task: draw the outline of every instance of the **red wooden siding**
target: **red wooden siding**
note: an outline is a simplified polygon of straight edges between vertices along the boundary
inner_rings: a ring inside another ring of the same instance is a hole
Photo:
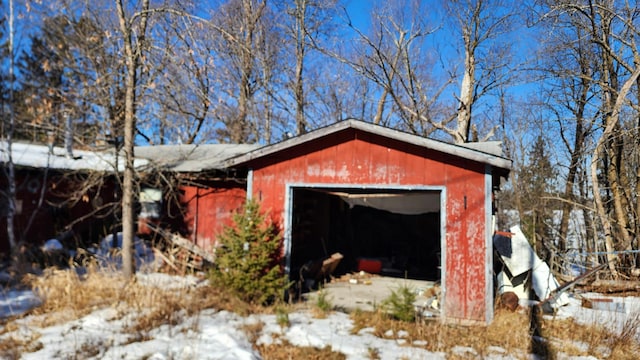
[[[253,170],[253,195],[261,200],[263,208],[269,210],[283,229],[286,192],[286,184],[325,184],[387,186],[431,186],[446,187],[445,239],[446,263],[443,270],[445,290],[444,309],[447,318],[486,321],[487,298],[486,291],[486,267],[488,262],[486,244],[486,208],[485,165],[470,161],[465,162],[458,158],[417,146],[351,129],[323,138],[304,143],[279,154],[259,159],[249,165]]]
[[[485,269],[488,259],[486,259],[486,243],[484,182],[485,178],[483,173],[474,172],[466,169],[449,166],[446,173],[447,198],[446,231],[445,237],[446,241],[446,277],[444,306],[448,317],[465,319],[484,320],[486,305],[485,282]]]
[[[186,215],[184,221],[189,235],[194,243],[206,250],[211,250],[215,245],[215,236],[220,233],[224,226],[231,224],[233,212],[238,209],[243,205],[246,198],[246,190],[245,185],[237,184],[222,183],[210,188],[206,188],[191,186],[186,186],[182,188],[183,192],[181,200],[183,204]]]

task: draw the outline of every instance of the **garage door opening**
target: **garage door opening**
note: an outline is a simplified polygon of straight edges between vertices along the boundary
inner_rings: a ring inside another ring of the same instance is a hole
[[[303,280],[306,290],[312,290],[327,279],[327,274],[317,273],[317,265],[336,252],[343,256],[332,273],[335,278],[350,273],[363,271],[390,277],[435,281],[439,281],[441,276],[442,200],[442,190],[426,190],[404,189],[291,187],[290,192],[289,212],[288,264],[290,279],[294,281]]]

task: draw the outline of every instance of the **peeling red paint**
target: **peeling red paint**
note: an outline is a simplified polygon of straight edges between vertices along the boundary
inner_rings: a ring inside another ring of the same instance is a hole
[[[485,270],[487,265],[486,236],[486,198],[484,165],[459,159],[454,157],[412,145],[380,137],[373,134],[351,131],[348,136],[340,134],[309,145],[306,149],[300,148],[288,157],[280,157],[277,161],[253,163],[253,197],[262,194],[262,206],[280,217],[282,226],[284,214],[287,184],[333,184],[361,186],[437,186],[446,188],[445,240],[446,262],[444,267],[446,292],[444,302],[446,316],[453,319],[485,321],[487,303]]]
[[[181,200],[185,208],[185,217],[184,221],[186,225],[192,241],[199,246],[206,250],[211,250],[215,245],[215,240],[214,236],[220,233],[224,226],[232,223],[232,219],[233,213],[243,205],[246,198],[246,190],[243,185],[237,184],[219,184],[214,188],[207,189],[191,186],[182,187],[183,193]]]

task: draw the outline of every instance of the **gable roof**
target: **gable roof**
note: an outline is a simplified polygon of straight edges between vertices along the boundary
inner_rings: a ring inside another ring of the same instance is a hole
[[[222,167],[229,168],[285,150],[301,144],[333,134],[348,129],[354,129],[388,138],[466,159],[490,165],[505,170],[511,170],[512,161],[503,157],[500,142],[474,143],[467,143],[463,145],[452,144],[416,135],[358,120],[351,119],[339,122],[275,144],[265,146],[238,156],[229,159],[221,163]]]
[[[245,144],[208,144],[192,145],[165,145],[143,146],[135,147],[134,152],[136,158],[143,158],[151,161],[156,165],[164,169],[179,172],[197,172],[218,169],[224,169],[222,162],[232,157],[257,149],[261,145]]]

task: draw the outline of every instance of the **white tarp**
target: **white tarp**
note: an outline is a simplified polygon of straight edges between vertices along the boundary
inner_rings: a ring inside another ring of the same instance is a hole
[[[506,292],[512,292],[516,294],[519,299],[527,299],[528,295],[527,293],[528,289],[525,286],[524,282],[520,283],[521,284],[514,285],[511,278],[509,278],[507,274],[502,270],[497,276],[497,282],[498,294],[502,294]]]
[[[531,247],[527,239],[518,225],[509,228],[512,234],[511,239],[510,253],[498,250],[501,258],[505,265],[509,270],[512,276],[517,276],[531,270],[531,286],[540,300],[546,300],[554,290],[558,288],[559,284],[553,275],[548,265],[538,257]],[[551,302],[553,307],[562,306],[568,304],[568,294],[564,293],[558,296],[555,300]]]

